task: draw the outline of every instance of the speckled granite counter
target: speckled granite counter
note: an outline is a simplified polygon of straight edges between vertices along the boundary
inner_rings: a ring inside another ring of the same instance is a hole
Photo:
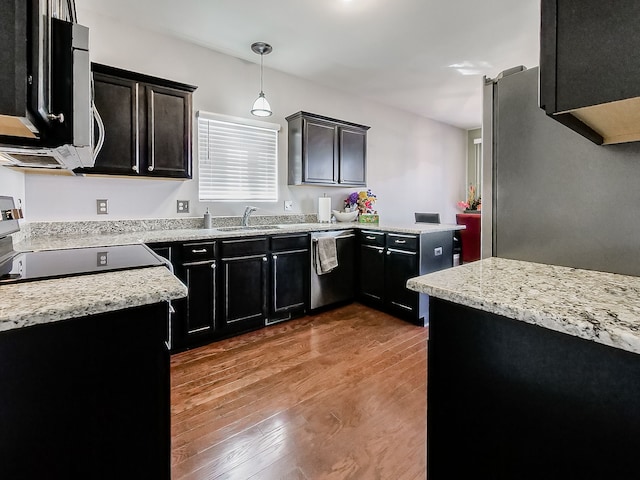
[[[4,285],[0,286],[0,296],[4,299],[0,303],[0,332],[37,324],[47,323],[160,302],[185,297],[188,289],[165,267],[146,268],[103,273]]]
[[[42,228],[38,233],[14,243],[14,248],[18,251],[31,251],[133,244],[138,243],[153,243],[206,240],[210,239],[285,233],[308,232],[326,230],[337,230],[350,228],[391,232],[413,234],[461,230],[464,226],[452,224],[435,224],[419,223],[402,225],[398,224],[365,224],[353,222],[337,223],[300,223],[265,225],[252,225],[252,229],[240,230],[225,230],[236,226],[225,226],[208,229],[198,228],[187,228],[127,231],[97,230],[102,233],[94,233],[83,227],[82,222],[77,222],[78,228],[74,230],[74,222],[70,222],[64,229],[57,228],[53,230],[54,234],[43,234]]]
[[[459,304],[533,324],[635,353],[640,353],[640,278],[628,276],[497,258],[491,258],[411,279],[406,283],[409,289]]]

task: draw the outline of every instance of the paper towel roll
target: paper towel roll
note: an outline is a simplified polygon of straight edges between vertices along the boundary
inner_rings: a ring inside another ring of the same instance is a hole
[[[320,197],[318,200],[318,221],[321,223],[329,223],[331,218],[331,197]]]

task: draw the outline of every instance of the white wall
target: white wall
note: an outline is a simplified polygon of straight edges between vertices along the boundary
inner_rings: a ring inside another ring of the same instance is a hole
[[[368,185],[378,197],[377,209],[384,221],[413,222],[413,211],[439,211],[444,222],[455,222],[456,202],[464,197],[466,149],[466,131],[381,105],[376,105],[357,97],[269,69],[269,56],[265,58],[264,89],[275,114],[267,120],[283,126],[279,136],[279,200],[275,203],[258,203],[258,214],[284,214],[283,200],[294,200],[294,212],[313,213],[317,211],[317,198],[324,193],[333,198],[333,208],[341,208],[344,198],[355,189],[287,186],[287,116],[301,110],[371,126],[368,135]],[[90,51],[92,61],[199,86],[193,97],[194,112],[199,110],[250,118],[249,109],[259,90],[259,65],[251,63],[164,35],[144,30],[80,9],[79,22],[90,27]],[[190,216],[200,216],[208,206],[213,215],[240,215],[246,203],[199,202],[197,183],[197,152],[194,132],[194,179],[185,181],[26,175],[25,182],[29,221],[52,220],[111,220],[127,218],[165,218],[182,216],[176,213],[176,199],[188,199],[191,203]],[[108,198],[109,216],[95,215],[95,200],[99,198]],[[278,55],[276,47],[271,55]]]
[[[15,205],[17,206],[21,205],[25,207],[25,175],[8,168],[0,167],[0,195],[13,197]],[[26,214],[26,207],[24,211]]]

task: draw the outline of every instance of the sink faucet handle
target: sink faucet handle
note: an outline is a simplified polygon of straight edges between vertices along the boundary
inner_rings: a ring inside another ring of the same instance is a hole
[[[251,206],[246,206],[243,216],[242,221],[242,225],[244,226],[248,226],[248,221],[251,214],[253,212],[257,210],[257,207]]]

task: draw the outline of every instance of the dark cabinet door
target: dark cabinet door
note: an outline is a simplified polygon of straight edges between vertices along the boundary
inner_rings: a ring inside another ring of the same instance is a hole
[[[309,249],[304,249],[271,253],[271,267],[272,271],[271,286],[271,307],[269,323],[283,319],[290,318],[293,312],[304,312],[306,307],[307,289],[309,273]]]
[[[338,146],[336,141],[337,135],[337,125],[332,123],[314,119],[304,119],[304,126],[303,130],[304,180],[305,183],[314,183],[329,184],[338,182]]]
[[[87,174],[108,174],[161,177],[168,178],[192,178],[192,119],[192,93],[197,87],[95,63],[91,66],[93,71],[95,104],[104,124],[105,140],[94,167],[81,170]],[[95,136],[97,140],[98,132],[96,123]]]
[[[384,287],[385,269],[384,247],[369,245],[360,245],[359,266],[359,272],[358,293],[361,300],[367,303],[371,303],[380,306],[383,302],[385,291]]]
[[[144,174],[153,176],[185,178],[191,178],[191,93],[175,89],[151,85],[146,85],[147,157]]]
[[[366,185],[366,130],[343,127],[339,129],[339,161],[340,183],[351,185]]]
[[[139,89],[138,83],[132,80],[98,73],[94,73],[94,102],[105,126],[105,135],[104,142],[91,173],[100,173],[126,175],[136,175],[140,161],[139,142],[139,125],[140,119],[138,115]],[[94,128],[96,139],[98,134],[97,128]]]
[[[385,263],[385,279],[386,301],[387,306],[392,309],[407,313],[412,313],[417,312],[418,306],[418,293],[411,291],[406,288],[406,283],[409,278],[414,277],[418,275],[418,254],[414,251],[404,251],[391,248],[387,248]]]
[[[221,327],[225,334],[240,332],[264,326],[267,316],[267,288],[268,258],[266,254],[261,254],[221,259],[222,277],[222,304]]]
[[[351,185],[356,186],[366,186],[366,132],[370,127],[301,111],[287,117],[288,127],[288,181],[289,185],[311,184],[331,186]]]
[[[178,315],[176,315],[174,329],[174,347],[179,348],[195,345],[213,337],[216,329],[217,286],[216,274],[217,262],[213,260],[199,262],[187,263],[181,266],[181,276],[188,289],[188,294],[186,299],[176,306]]]

